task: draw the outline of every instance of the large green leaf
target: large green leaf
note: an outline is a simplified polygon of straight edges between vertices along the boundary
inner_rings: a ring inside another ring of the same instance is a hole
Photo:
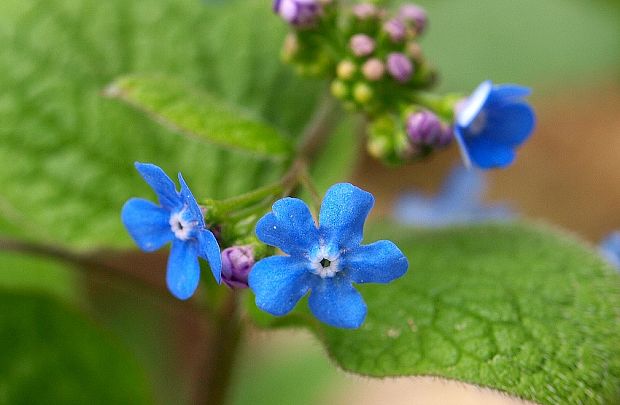
[[[0,294],[0,340],[2,347],[0,354],[0,402],[14,404],[78,404],[82,403],[97,404],[148,404],[151,400],[143,373],[131,356],[79,314],[52,299],[37,295],[24,295],[9,293],[2,290]]]
[[[410,259],[410,270],[404,277],[388,285],[366,285],[360,287],[369,309],[366,323],[358,330],[345,330],[328,327],[312,320],[304,306],[288,319],[281,318],[275,323],[308,323],[325,345],[331,357],[345,370],[374,377],[428,375],[454,379],[496,389],[543,404],[616,404],[620,394],[620,276],[594,253],[569,237],[555,232],[518,225],[465,227],[452,230],[416,231],[383,225],[369,233],[368,240],[391,239],[399,245]]]
[[[223,105],[221,101],[206,93],[198,91],[175,79],[161,76],[132,75],[118,79],[105,90],[107,95],[121,100],[148,114],[160,123],[187,135],[194,136],[219,146],[264,157],[283,159],[290,157],[293,151],[291,139],[285,137],[272,127],[229,106]]]
[[[162,74],[177,77],[195,88],[204,89],[254,112],[293,137],[299,133],[313,109],[321,83],[298,80],[289,69],[280,63],[278,53],[286,28],[264,1],[251,0],[216,6],[197,0],[2,0],[0,4],[0,184],[0,227],[10,234],[79,248],[126,247],[132,245],[119,220],[119,211],[124,201],[133,196],[151,197],[151,192],[133,169],[133,161],[145,161],[160,164],[170,175],[182,170],[196,196],[219,198],[245,191],[272,180],[282,171],[281,165],[258,161],[178,136],[125,105],[101,96],[102,89],[117,77],[129,73]]]

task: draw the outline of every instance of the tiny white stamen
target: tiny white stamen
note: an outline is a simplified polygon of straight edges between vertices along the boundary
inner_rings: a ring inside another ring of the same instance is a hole
[[[326,246],[322,245],[319,250],[317,254],[310,260],[311,264],[312,272],[318,275],[322,278],[329,278],[334,277],[335,274],[340,271],[340,258],[339,253],[329,252]]]
[[[184,219],[184,215],[187,211],[187,207],[184,207],[181,211],[172,213],[170,217],[169,222],[171,229],[174,233],[176,238],[184,241],[189,239],[192,231],[197,224],[197,221],[188,221]]]

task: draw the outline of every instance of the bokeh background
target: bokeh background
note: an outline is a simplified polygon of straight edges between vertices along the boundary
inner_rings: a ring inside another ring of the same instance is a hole
[[[101,97],[102,88],[120,74],[136,72],[171,73],[253,111],[291,133],[301,130],[310,103],[323,85],[312,80],[299,80],[278,59],[278,49],[287,28],[270,13],[268,0],[201,1],[197,0],[156,0],[119,0],[100,5],[91,0],[18,1],[4,0],[0,6],[0,234],[7,238],[59,244],[91,253],[115,270],[115,275],[79,271],[64,264],[14,253],[0,253],[0,286],[5,289],[45,293],[88,312],[92,322],[108,329],[112,341],[131,355],[156,403],[186,403],[195,387],[195,374],[205,342],[205,327],[194,314],[147,291],[131,289],[118,278],[135,277],[161,288],[166,254],[143,255],[116,250],[131,246],[117,217],[123,201],[134,195],[150,195],[130,168],[134,159],[155,161],[171,172],[184,171],[198,194],[230,195],[271,176],[262,164],[250,164],[251,180],[200,174],[242,169],[232,167],[227,155],[176,138],[142,116]],[[425,52],[441,71],[441,90],[468,92],[484,79],[525,84],[535,89],[531,100],[539,117],[535,134],[520,151],[515,166],[489,174],[488,200],[509,202],[521,215],[561,226],[593,243],[620,226],[620,3],[610,0],[419,0],[430,15],[429,30],[422,44]],[[337,371],[312,337],[302,331],[272,334],[251,330],[236,372],[232,404],[299,404],[390,403],[411,398],[416,388],[408,382],[372,382]],[[404,191],[414,189],[432,194],[458,158],[456,147],[423,163],[392,169],[386,168],[364,155],[355,159],[352,124],[343,122],[323,161],[342,161],[318,167],[322,186],[345,177],[376,195],[375,219],[389,216],[396,198]],[[12,335],[4,332],[2,346],[14,344]],[[37,360],[24,357],[25,368],[36,368]],[[74,348],[73,342],[59,342],[67,350]],[[284,112],[285,104],[299,106]],[[4,358],[0,349],[0,377]]]

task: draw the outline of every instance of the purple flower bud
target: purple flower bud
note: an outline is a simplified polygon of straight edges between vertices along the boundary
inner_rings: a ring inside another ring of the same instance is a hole
[[[404,40],[406,36],[406,27],[404,23],[400,19],[394,18],[387,21],[383,26],[384,31],[388,34],[393,42],[400,42]]]
[[[233,246],[225,249],[221,252],[222,266],[222,279],[226,285],[233,289],[239,289],[248,288],[248,276],[254,264],[254,248],[250,245],[243,246]]]
[[[372,38],[367,35],[363,34],[357,34],[352,36],[350,40],[350,47],[352,51],[357,57],[366,56],[370,54],[374,51],[375,47],[375,42]]]
[[[404,54],[395,52],[389,54],[387,60],[387,69],[391,76],[396,80],[402,83],[408,81],[413,73],[414,68],[412,63]]]
[[[322,10],[320,4],[317,0],[274,0],[273,6],[273,10],[289,23],[297,27],[302,28],[312,26],[316,21]]]
[[[399,16],[406,21],[410,21],[414,23],[416,31],[418,35],[422,34],[425,29],[427,25],[427,14],[425,10],[421,7],[417,5],[413,4],[403,5],[400,9]]]
[[[377,7],[373,4],[365,3],[361,3],[353,6],[352,12],[354,16],[361,20],[367,20],[374,17],[378,15],[378,11]]]
[[[367,60],[362,67],[362,72],[365,78],[371,81],[375,81],[380,80],[383,76],[385,71],[385,67],[383,63],[379,59],[375,58],[370,58],[372,59]]]
[[[410,115],[407,120],[407,126],[406,130],[410,140],[415,145],[426,145],[440,147],[447,145],[452,138],[450,129],[444,124],[440,120],[434,113],[425,110]]]

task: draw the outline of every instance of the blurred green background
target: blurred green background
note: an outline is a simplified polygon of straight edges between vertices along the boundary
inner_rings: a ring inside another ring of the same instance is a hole
[[[2,0],[0,7],[0,232],[3,238],[44,243],[105,258],[120,277],[93,276],[52,259],[0,252],[0,342],[4,348],[0,354],[0,402],[29,403],[54,394],[60,401],[75,402],[94,397],[105,403],[176,403],[189,401],[203,331],[197,318],[147,292],[131,290],[121,279],[128,272],[160,285],[166,257],[116,253],[116,249],[134,249],[119,220],[120,205],[130,196],[151,194],[132,169],[133,160],[155,161],[169,172],[183,171],[198,196],[226,197],[277,177],[280,166],[258,161],[236,161],[230,154],[179,137],[124,106],[101,97],[100,91],[117,76],[128,73],[163,73],[175,75],[244,108],[295,137],[303,127],[325,83],[297,77],[279,61],[279,49],[287,27],[273,15],[269,1],[247,0],[216,2],[193,0]],[[588,168],[560,164],[577,160],[556,145],[578,143],[572,151],[583,151],[585,162],[599,158],[591,151],[603,148],[618,155],[620,134],[618,91],[620,87],[620,8],[617,2],[562,0],[431,0],[419,2],[429,11],[430,26],[422,47],[441,73],[441,90],[469,91],[484,79],[525,84],[534,88],[534,102],[539,112],[538,151],[506,173],[495,174],[492,198],[516,200],[527,214],[560,223],[595,240],[606,230],[620,228],[619,195],[590,193],[589,184],[599,182],[596,190],[618,189],[619,164],[601,168],[607,177],[587,176]],[[269,336],[253,334],[239,361],[233,404],[314,403],[338,402],[342,392],[367,383],[344,376],[329,363],[318,344],[302,334]],[[355,167],[353,153],[335,163],[325,158],[317,170],[336,178],[351,177],[376,193],[380,212],[386,213],[396,192],[412,185],[433,189],[456,154],[452,153],[429,164],[402,169],[403,176],[392,175],[386,184],[383,172],[367,160]],[[580,188],[599,209],[588,216],[589,206],[580,203],[583,222],[572,222],[570,217],[580,206],[567,203],[566,221],[550,212],[567,199],[558,183]],[[532,187],[532,176],[551,167],[555,177],[547,179],[547,198]],[[334,141],[333,149],[352,145],[347,124]],[[571,128],[593,128],[593,133],[572,133],[565,128],[568,119]]]

